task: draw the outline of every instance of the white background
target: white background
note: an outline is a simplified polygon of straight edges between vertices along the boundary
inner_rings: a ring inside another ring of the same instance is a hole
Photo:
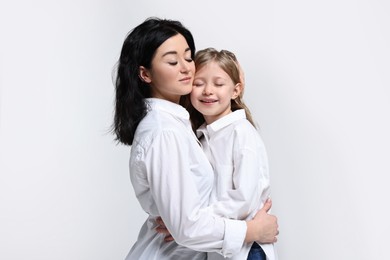
[[[128,173],[129,148],[115,144],[109,130],[112,122],[114,90],[111,75],[127,32],[150,15],[180,20],[193,32],[198,49],[209,47],[229,49],[237,54],[246,73],[247,88],[244,97],[254,115],[268,149],[272,180],[273,212],[279,216],[280,232],[278,248],[280,260],[390,259],[388,235],[390,231],[389,189],[390,159],[390,6],[387,0],[269,1],[173,1],[66,0],[8,1],[1,0],[0,17],[0,259],[63,260],[108,260],[123,259],[134,242],[145,216],[134,196]]]

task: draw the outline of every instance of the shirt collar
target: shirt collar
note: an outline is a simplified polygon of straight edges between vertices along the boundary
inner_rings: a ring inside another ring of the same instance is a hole
[[[207,124],[205,123],[198,128],[196,132],[197,132],[197,136],[198,138],[205,134],[207,131],[210,135],[229,125],[236,121],[243,119],[246,119],[246,114],[244,109],[239,109],[222,117],[209,125],[205,125]]]
[[[146,98],[145,100],[147,104],[149,112],[151,110],[158,110],[166,112],[182,119],[189,120],[189,114],[187,110],[183,107],[180,105],[163,99],[155,98]]]

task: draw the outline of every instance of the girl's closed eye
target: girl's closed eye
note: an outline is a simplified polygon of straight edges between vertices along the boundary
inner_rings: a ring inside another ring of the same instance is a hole
[[[193,86],[200,87],[204,85],[204,82],[199,80],[194,80],[193,85]]]

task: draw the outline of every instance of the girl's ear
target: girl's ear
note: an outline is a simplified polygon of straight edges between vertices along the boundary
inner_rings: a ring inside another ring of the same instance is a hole
[[[150,75],[149,70],[144,67],[145,66],[140,66],[139,69],[139,74],[138,74],[140,79],[144,82],[149,84],[150,82],[151,84],[151,79]]]
[[[240,95],[243,89],[243,87],[242,83],[237,83],[234,88],[232,97],[230,98],[234,100],[235,99]]]

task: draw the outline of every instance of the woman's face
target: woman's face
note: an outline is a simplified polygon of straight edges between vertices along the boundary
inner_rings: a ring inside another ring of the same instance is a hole
[[[151,64],[151,68],[147,69],[141,65],[140,70],[140,75],[143,80],[151,86],[152,93],[152,97],[164,99],[173,102],[178,103],[182,95],[185,95],[191,92],[192,88],[193,79],[195,71],[195,66],[191,56],[191,51],[184,37],[180,33],[166,40],[156,51]]]
[[[207,124],[210,124],[218,119],[230,113],[231,113],[231,100],[236,98],[241,93],[241,83],[235,84],[231,78],[216,62],[212,61],[200,68],[196,73],[193,86],[193,89],[190,96],[191,102],[195,109],[199,111],[204,117]]]

